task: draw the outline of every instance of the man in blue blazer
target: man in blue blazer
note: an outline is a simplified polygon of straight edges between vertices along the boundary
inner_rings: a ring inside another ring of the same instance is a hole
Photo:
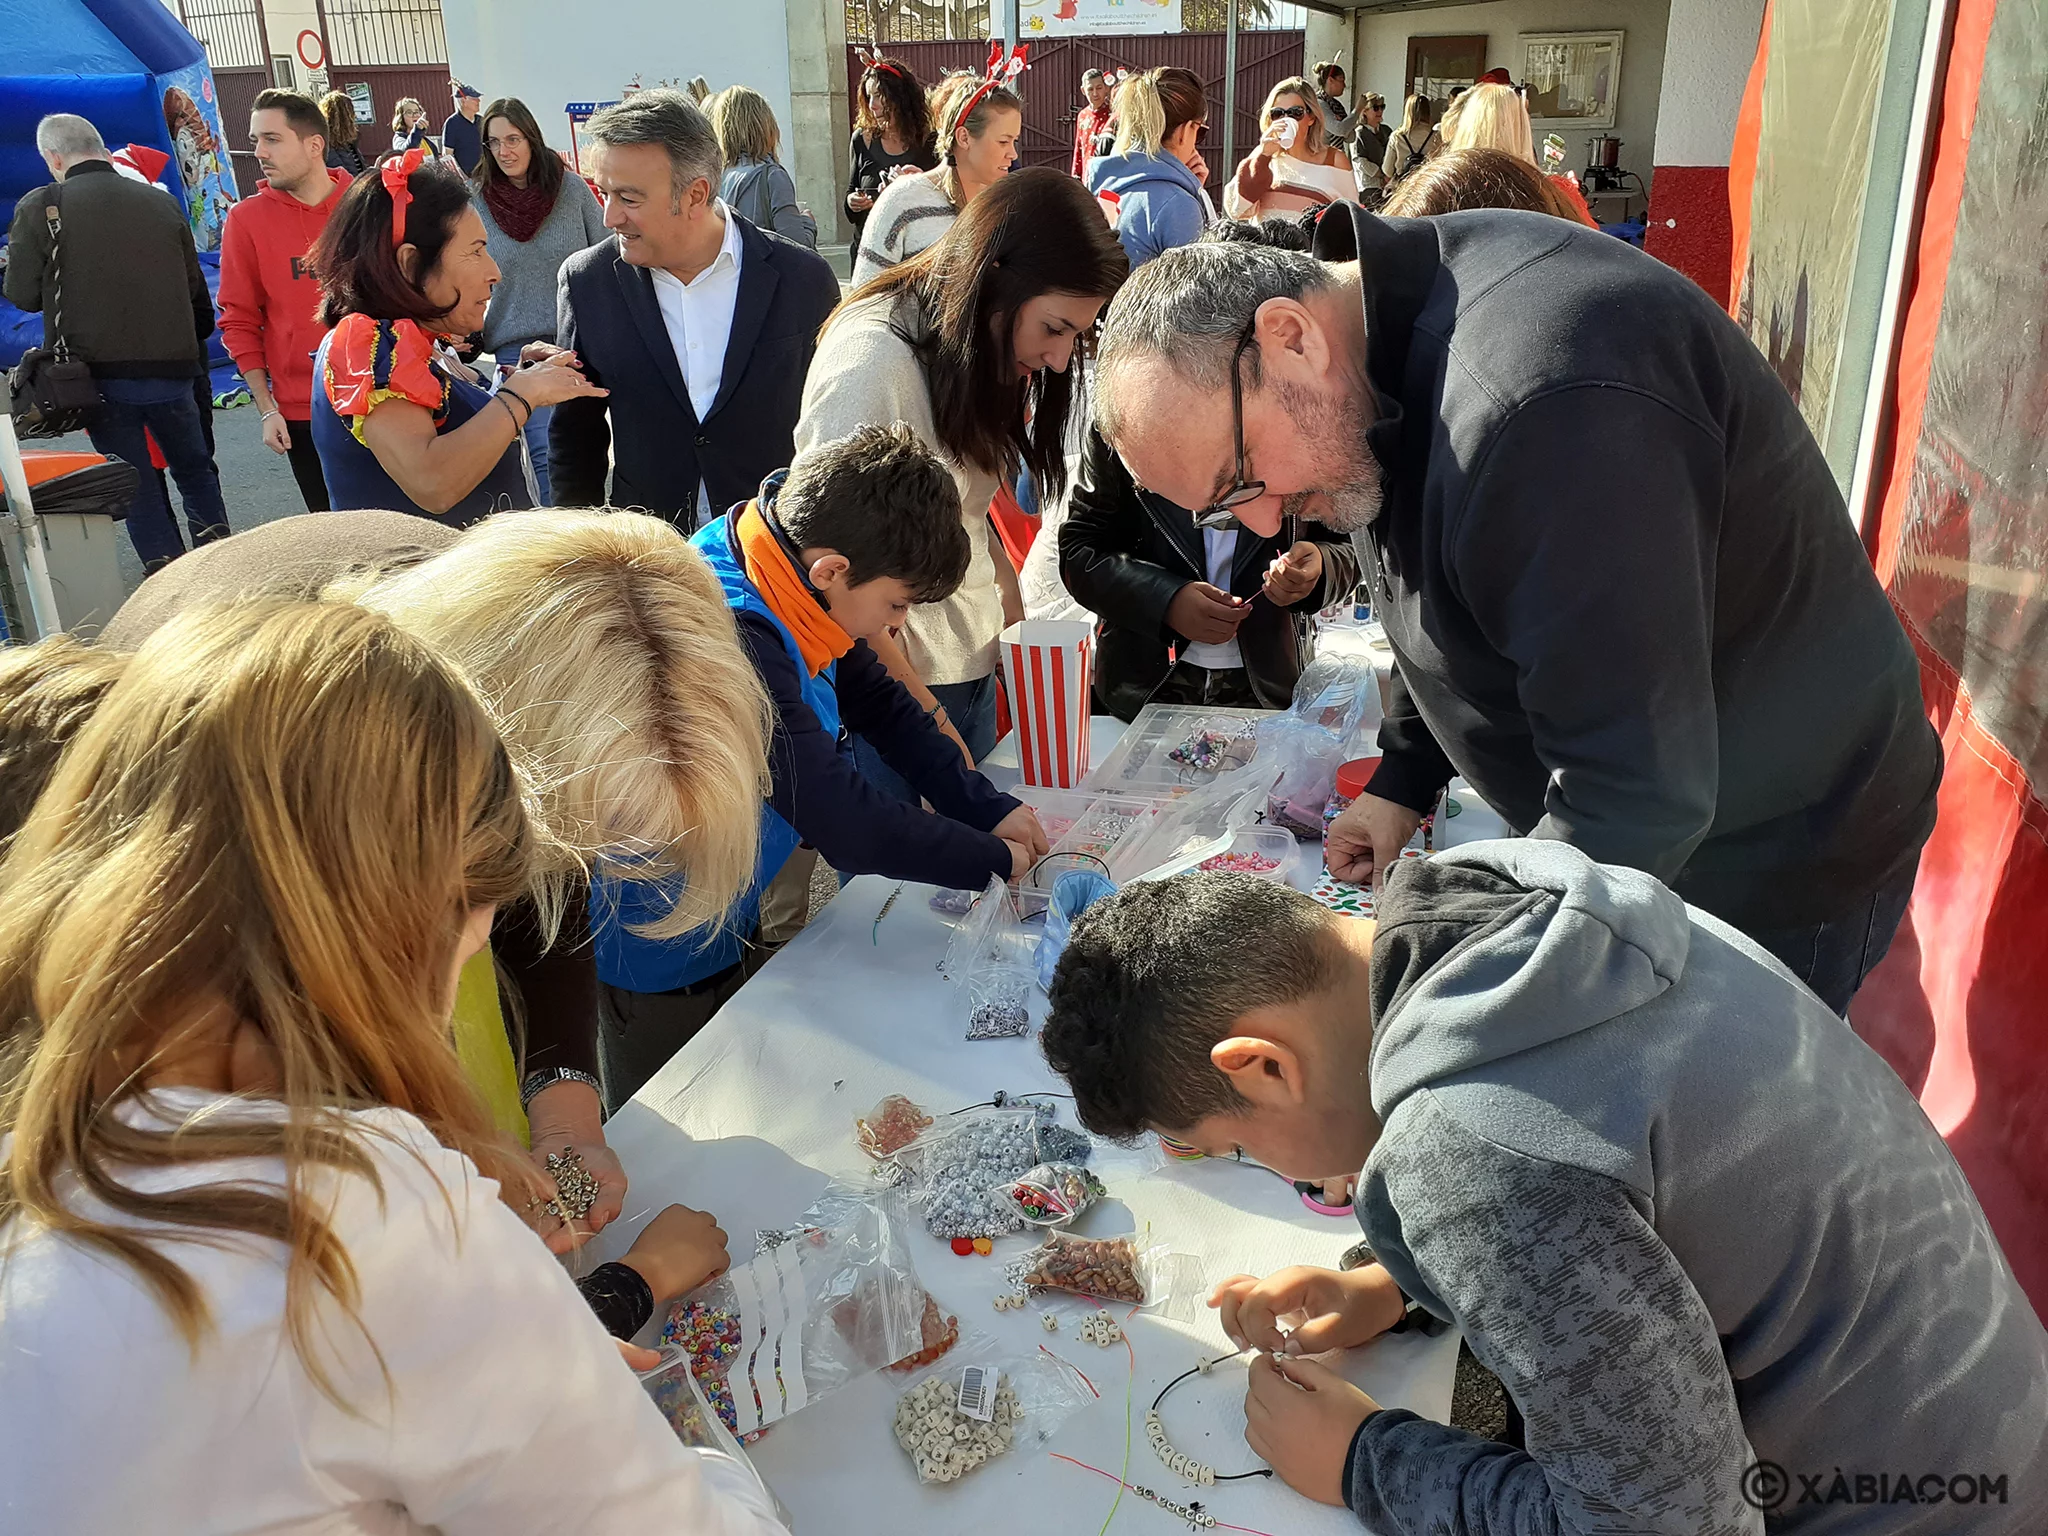
[[[821,256],[750,224],[716,199],[722,159],[705,116],[681,93],[642,91],[592,117],[586,132],[612,238],[565,261],[558,282],[558,341],[610,395],[557,407],[548,436],[555,504],[631,506],[668,518],[689,533],[706,518],[752,496],[765,476],[790,463],[803,384],[818,332],[840,296],[836,277]]]

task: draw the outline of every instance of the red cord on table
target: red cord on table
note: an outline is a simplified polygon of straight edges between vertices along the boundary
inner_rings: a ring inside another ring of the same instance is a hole
[[[1058,1453],[1049,1453],[1051,1458],[1064,1461],[1114,1481],[1118,1481],[1124,1490],[1135,1491],[1135,1486],[1125,1482],[1114,1473],[1095,1467],[1071,1457]],[[1248,1533],[1248,1536],[1268,1536],[1268,1533],[1260,1532],[1250,1528],[1218,1520],[1216,1528]]]

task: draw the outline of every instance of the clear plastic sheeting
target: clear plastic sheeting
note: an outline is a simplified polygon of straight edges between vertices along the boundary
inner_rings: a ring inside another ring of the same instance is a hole
[[[1979,726],[2018,762],[2036,800],[2048,800],[2048,604],[2043,601],[2048,549],[2048,273],[2041,253],[2048,220],[2041,83],[2048,75],[2048,32],[2039,5],[2001,5],[1993,25],[1969,147],[1967,171],[1891,584],[1893,599],[1916,634],[1959,676]]]

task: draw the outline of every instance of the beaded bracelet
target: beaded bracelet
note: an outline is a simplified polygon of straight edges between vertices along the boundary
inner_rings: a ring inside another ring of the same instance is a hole
[[[1171,1380],[1160,1390],[1146,1416],[1147,1435],[1155,1455],[1162,1464],[1177,1475],[1200,1486],[1212,1486],[1216,1483],[1258,1477],[1273,1477],[1272,1468],[1261,1468],[1238,1474],[1220,1474],[1211,1466],[1175,1448],[1167,1437],[1159,1410],[1166,1396],[1180,1383],[1197,1374],[1206,1375],[1216,1366],[1237,1358],[1238,1351],[1211,1359],[1204,1360]]]

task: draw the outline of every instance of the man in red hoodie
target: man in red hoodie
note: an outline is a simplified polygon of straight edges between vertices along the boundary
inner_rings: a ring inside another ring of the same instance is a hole
[[[320,293],[307,259],[350,178],[346,172],[325,166],[326,128],[320,109],[309,97],[292,91],[268,88],[256,96],[250,120],[251,138],[266,184],[231,208],[222,237],[219,301],[223,342],[243,375],[260,412],[263,440],[273,451],[287,456],[308,511],[328,511],[330,501],[309,425],[314,353],[323,334],[315,318]]]

